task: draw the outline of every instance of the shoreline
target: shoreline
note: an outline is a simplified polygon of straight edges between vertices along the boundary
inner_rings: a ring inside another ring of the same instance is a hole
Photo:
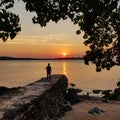
[[[65,113],[65,116],[62,117],[57,120],[120,120],[120,112],[119,114],[120,108],[120,101],[113,101],[103,102],[101,98],[100,99],[94,100],[86,100],[82,102],[76,104],[72,106],[72,110],[68,112]]]
[[[79,91],[75,94],[72,94],[75,92],[71,92],[72,97],[70,98],[73,99],[76,101],[76,99],[77,99],[81,100],[78,102],[74,102],[76,103],[72,105],[72,110],[65,113],[65,116],[62,117],[57,120],[120,120],[120,105],[119,94],[115,94],[120,91],[120,81],[119,83],[118,81],[117,86],[114,91],[110,90],[103,90],[105,91],[99,90],[93,90],[94,95],[95,94],[100,94],[101,92],[104,96],[105,97],[96,96],[92,96],[88,93],[85,95],[78,95],[76,94],[80,92]],[[75,85],[69,90],[74,89],[74,91],[78,90],[78,89],[73,87],[75,87]],[[111,99],[111,100],[108,98],[114,98],[114,100]],[[117,97],[114,96],[118,95],[117,96]],[[113,97],[110,97],[111,96]]]

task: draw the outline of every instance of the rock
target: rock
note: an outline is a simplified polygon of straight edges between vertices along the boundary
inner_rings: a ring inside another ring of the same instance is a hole
[[[8,94],[13,92],[17,93],[18,91],[19,88],[20,90],[20,87],[16,87],[10,88],[2,86],[0,86],[0,95],[4,94]]]
[[[99,94],[102,90],[93,90],[94,95],[95,94]]]
[[[73,83],[69,84],[73,87],[76,85]]]
[[[88,113],[94,115],[99,114],[103,112],[105,112],[105,111],[98,108],[99,107],[94,107],[92,110],[88,111]]]
[[[104,94],[111,94],[109,93],[113,91],[111,90],[104,90],[103,89],[102,94],[106,95]]]
[[[11,89],[3,86],[0,86],[0,94],[3,94],[9,91]]]
[[[68,101],[72,104],[73,104],[77,103],[81,101],[79,95],[76,94],[82,91],[81,89],[73,88],[69,88],[67,91],[66,97],[67,101]]]

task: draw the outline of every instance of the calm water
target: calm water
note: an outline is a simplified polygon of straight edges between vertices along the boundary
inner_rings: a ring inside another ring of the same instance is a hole
[[[95,70],[95,66],[92,64],[88,65],[90,66],[84,65],[84,61],[80,60],[45,60],[47,61],[40,60],[36,61],[38,60],[18,61],[14,61],[10,60],[12,61],[0,61],[0,86],[13,87],[18,86],[22,86],[32,82],[40,79],[41,77],[45,77],[46,75],[46,73],[45,68],[48,62],[51,63],[52,69],[52,74],[65,74],[67,77],[69,81],[69,83],[75,83],[77,87],[82,89],[85,91],[89,91],[93,89],[113,89],[116,87],[116,83],[119,81],[120,77],[120,67],[113,67],[110,71],[104,70],[101,72],[97,73]]]

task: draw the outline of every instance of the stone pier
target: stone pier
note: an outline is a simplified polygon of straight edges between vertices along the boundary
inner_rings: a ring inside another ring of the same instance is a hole
[[[68,86],[68,81],[65,75],[55,75],[57,74],[53,75],[51,80],[47,80],[46,78],[42,78],[39,80],[25,86],[15,89],[14,89],[7,93],[0,96],[0,120],[57,120],[57,118],[64,114],[66,110],[72,109],[70,107],[70,106],[64,98],[64,94]]]

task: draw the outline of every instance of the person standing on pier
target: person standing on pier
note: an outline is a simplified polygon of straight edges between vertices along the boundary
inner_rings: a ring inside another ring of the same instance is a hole
[[[46,68],[47,76],[47,80],[50,79],[51,81],[51,74],[52,70],[50,64],[49,62]]]

